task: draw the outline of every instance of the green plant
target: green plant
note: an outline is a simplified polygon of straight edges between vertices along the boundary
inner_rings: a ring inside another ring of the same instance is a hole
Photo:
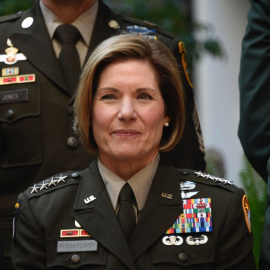
[[[240,173],[240,177],[245,191],[247,195],[249,204],[251,210],[252,230],[254,238],[254,246],[253,250],[257,266],[258,267],[259,258],[260,254],[260,249],[262,233],[266,208],[266,200],[267,196],[266,189],[266,185],[262,178],[260,177],[252,167],[246,158],[244,158],[244,168]]]

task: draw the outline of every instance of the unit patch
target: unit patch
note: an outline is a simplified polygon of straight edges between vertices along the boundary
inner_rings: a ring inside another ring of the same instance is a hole
[[[242,199],[242,203],[243,209],[245,216],[245,218],[248,230],[251,235],[251,215],[250,208],[248,202],[247,196],[245,194]]]

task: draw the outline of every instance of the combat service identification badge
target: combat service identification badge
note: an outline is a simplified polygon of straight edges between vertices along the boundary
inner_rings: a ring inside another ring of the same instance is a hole
[[[249,233],[251,233],[251,215],[250,208],[248,202],[247,196],[245,194],[242,199],[242,203],[243,209],[245,216],[245,218],[247,226]]]

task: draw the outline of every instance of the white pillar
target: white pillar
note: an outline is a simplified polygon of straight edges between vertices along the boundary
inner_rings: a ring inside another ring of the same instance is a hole
[[[226,54],[222,59],[213,57],[209,55],[204,55],[199,61],[194,63],[194,82],[197,102],[206,149],[212,148],[216,149],[223,155],[225,166],[226,178],[234,181],[238,185],[242,185],[239,181],[239,174],[243,167],[243,151],[238,138],[237,133],[239,118],[239,96],[238,79],[241,49],[241,42],[245,31],[247,20],[247,13],[249,9],[249,0],[193,0],[194,14],[195,21],[204,24],[210,24],[213,28],[213,36],[219,39]]]

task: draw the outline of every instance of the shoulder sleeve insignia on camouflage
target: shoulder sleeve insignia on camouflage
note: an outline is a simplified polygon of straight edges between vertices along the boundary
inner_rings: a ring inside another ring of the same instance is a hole
[[[193,86],[191,82],[190,78],[188,74],[187,68],[187,64],[185,58],[186,50],[183,42],[181,40],[178,44],[179,50],[180,53],[182,58],[181,58],[184,71],[188,82],[191,88],[193,88]]]
[[[248,230],[251,235],[251,215],[250,208],[248,202],[247,196],[245,194],[242,199],[242,203],[243,209],[245,216],[245,218]]]

